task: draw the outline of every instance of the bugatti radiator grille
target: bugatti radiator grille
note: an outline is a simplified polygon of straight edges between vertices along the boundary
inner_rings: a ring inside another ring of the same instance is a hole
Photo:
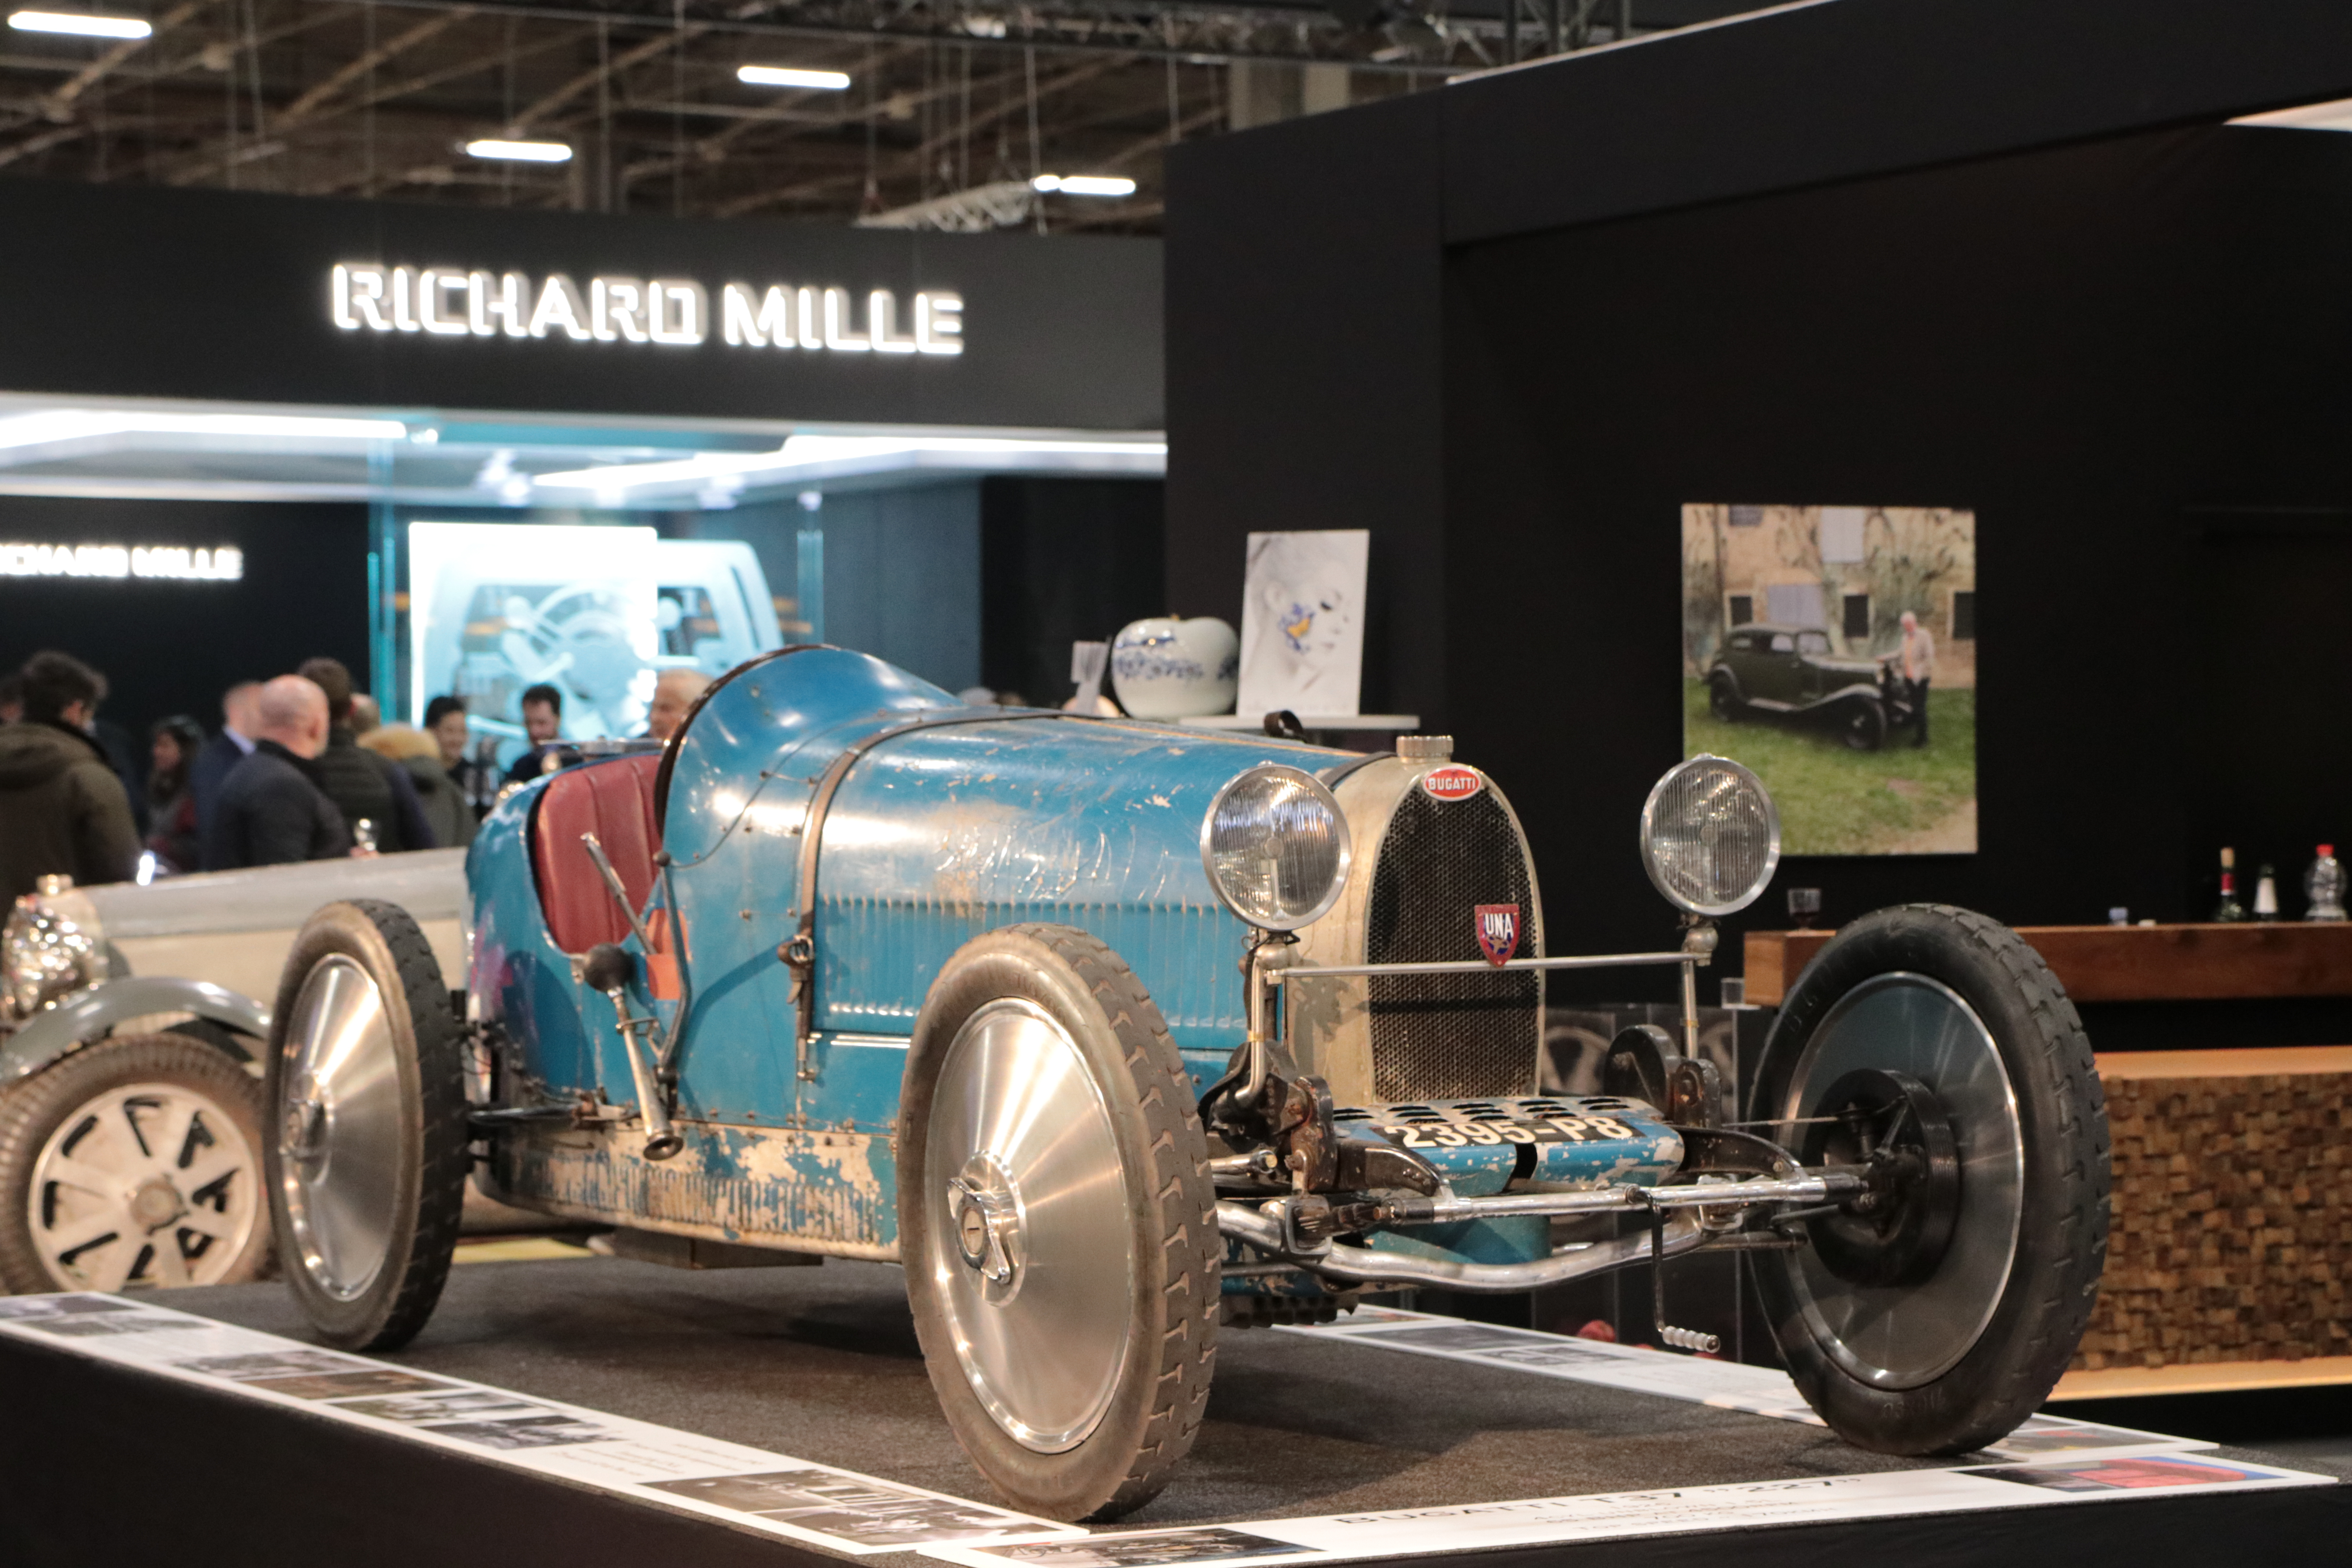
[[[1518,956],[1534,956],[1532,884],[1522,841],[1506,806],[1488,790],[1462,802],[1439,802],[1414,787],[1398,806],[1380,848],[1369,903],[1366,961],[1376,963],[1480,959],[1475,910],[1481,904],[1517,904],[1522,923]],[[1539,972],[1371,977],[1368,995],[1375,1093],[1384,1102],[1521,1095],[1532,1092],[1541,1028],[1542,983]]]

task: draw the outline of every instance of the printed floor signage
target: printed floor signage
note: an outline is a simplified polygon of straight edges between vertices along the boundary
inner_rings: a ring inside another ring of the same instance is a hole
[[[0,1332],[151,1373],[396,1434],[408,1439],[856,1555],[911,1549],[965,1568],[1156,1568],[1160,1565],[1324,1562],[1899,1515],[1940,1514],[2145,1496],[2336,1485],[2335,1478],[2209,1457],[2211,1444],[2039,1415],[1985,1454],[1996,1461],[1906,1471],[1522,1500],[1139,1531],[1096,1531],[675,1429],[318,1347],[121,1297],[81,1293],[0,1298]],[[1454,1359],[1818,1425],[1784,1373],[1763,1368],[1370,1307],[1341,1324],[1282,1331]]]
[[[1382,1308],[1361,1308],[1345,1320],[1328,1325],[1283,1328],[1283,1331],[1451,1359],[1624,1390],[1814,1426],[1825,1426],[1784,1371],[1532,1331],[1467,1322],[1455,1318]],[[2096,1451],[2207,1449],[2216,1444],[2037,1414],[2005,1438],[1982,1451],[2002,1458]]]
[[[427,1374],[130,1300],[95,1293],[0,1298],[0,1331],[74,1350],[92,1357],[368,1426],[474,1457],[856,1554],[902,1551],[929,1543],[1086,1534],[1074,1527],[811,1462],[439,1374]]]

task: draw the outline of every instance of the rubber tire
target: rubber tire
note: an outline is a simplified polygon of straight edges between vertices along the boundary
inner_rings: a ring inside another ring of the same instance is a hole
[[[1735,680],[1727,672],[1718,671],[1709,680],[1709,706],[1711,714],[1717,721],[1726,723],[1738,723],[1744,718],[1744,705],[1740,700]]]
[[[1855,700],[1837,715],[1840,738],[1848,749],[1862,752],[1876,752],[1884,747],[1888,732],[1888,722],[1885,707],[1874,698]]]
[[[1802,1048],[1831,1007],[1857,984],[1888,972],[1907,971],[1942,982],[1969,1003],[1992,1034],[2017,1099],[2025,1155],[2019,1246],[2003,1294],[1978,1342],[1948,1372],[1916,1388],[1886,1391],[1861,1383],[1830,1359],[1804,1321],[1781,1268],[1767,1266],[1755,1270],[1764,1308],[1791,1375],[1812,1408],[1846,1441],[1874,1451],[1911,1456],[1966,1454],[2009,1434],[2042,1406],[2077,1348],[2095,1303],[2106,1251],[2110,1207],[2109,1134],[2100,1081],[2078,1013],[2040,955],[2015,932],[1986,916],[1949,906],[1914,903],[1876,911],[1842,929],[1807,967],[1791,990],[1764,1048],[1749,1116],[1775,1116]]]
[[[52,1277],[39,1255],[26,1214],[33,1164],[56,1130],[95,1097],[125,1084],[155,1081],[176,1084],[206,1095],[236,1119],[256,1152],[266,1150],[260,1086],[226,1053],[193,1039],[169,1033],[109,1038],[71,1051],[33,1075],[0,1091],[0,1293],[52,1292],[84,1288]],[[266,1277],[270,1261],[271,1226],[257,1223],[236,1263],[215,1284],[242,1284]],[[267,1185],[265,1172],[257,1169],[254,1179]]]
[[[425,1325],[445,1286],[458,1235],[470,1155],[460,1031],[434,953],[415,920],[402,908],[382,900],[360,900],[325,905],[306,922],[289,950],[273,1014],[264,1086],[271,1131],[264,1148],[272,1218],[289,1288],[322,1341],[347,1350],[381,1350],[403,1345]],[[313,1282],[290,1236],[280,1149],[289,1021],[303,984],[318,962],[335,953],[352,959],[371,976],[383,997],[405,1107],[412,1112],[403,1127],[396,1215],[384,1265],[366,1289],[349,1301],[338,1300]]]
[[[1214,1189],[1191,1081],[1158,1008],[1127,964],[1104,942],[1076,927],[1024,923],[986,933],[957,950],[931,985],[915,1026],[898,1127],[898,1237],[911,1251],[929,1235],[926,1137],[940,1067],[964,1021],[983,1004],[1003,997],[1024,997],[1055,1016],[1079,1047],[1103,1089],[1124,1157],[1139,1274],[1129,1342],[1148,1351],[1129,1357],[1101,1424],[1076,1447],[1060,1454],[1039,1454],[1010,1437],[986,1411],[965,1378],[924,1258],[901,1252],[918,1333],[942,1410],[969,1457],[1014,1509],[1054,1519],[1106,1521],[1121,1517],[1157,1496],[1191,1447],[1203,1414],[1213,1370],[1223,1247],[1216,1227]]]

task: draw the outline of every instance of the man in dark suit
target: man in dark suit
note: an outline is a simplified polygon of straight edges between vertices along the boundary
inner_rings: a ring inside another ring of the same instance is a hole
[[[263,686],[255,703],[255,750],[231,770],[220,791],[212,828],[205,838],[204,867],[212,870],[338,858],[351,853],[352,842],[339,807],[326,795],[316,759],[328,741],[329,717],[325,694],[312,682],[299,676],[281,676]]]
[[[221,731],[200,750],[190,773],[190,789],[196,807],[198,843],[209,833],[221,786],[232,769],[253,751],[257,702],[262,688],[259,681],[242,681],[227,689],[222,701],[224,721]]]
[[[362,821],[373,824],[375,847],[387,853],[435,847],[436,842],[409,773],[389,759],[358,746],[352,719],[355,693],[350,672],[339,660],[322,657],[305,660],[298,673],[319,687],[329,703],[330,732],[318,762],[326,793],[341,811],[346,826],[358,839]]]
[[[562,691],[552,684],[541,683],[528,688],[522,695],[520,708],[530,749],[518,758],[505,777],[508,784],[528,783],[548,773],[577,763],[583,759],[577,750],[561,740]]]

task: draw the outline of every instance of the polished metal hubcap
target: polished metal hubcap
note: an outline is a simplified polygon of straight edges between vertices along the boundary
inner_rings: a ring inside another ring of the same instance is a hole
[[[49,1275],[59,1289],[111,1291],[145,1286],[173,1287],[215,1283],[231,1272],[250,1244],[260,1217],[258,1153],[232,1116],[209,1096],[177,1084],[146,1083],[115,1089],[90,1100],[62,1121],[36,1160],[26,1196],[30,1237]]]
[[[1923,1385],[1952,1369],[1978,1342],[2002,1297],[2014,1262],[2021,1223],[2024,1142],[2015,1092],[1990,1032],[1974,1009],[1951,988],[1924,975],[1901,971],[1874,977],[1843,997],[1823,1019],[1798,1060],[1780,1116],[1811,1116],[1831,1087],[1850,1071],[1868,1068],[1907,1074],[1934,1090],[1949,1117],[1959,1160],[1958,1206],[1948,1247],[1933,1275],[1915,1286],[1864,1287],[1838,1279],[1809,1247],[1781,1256],[1806,1321],[1832,1358],[1850,1374],[1874,1386],[1898,1390]]]
[[[1008,1435],[1034,1451],[1056,1454],[1077,1446],[1101,1423],[1126,1363],[1137,1273],[1129,1197],[1109,1108],[1076,1043],[1049,1013],[1024,1000],[1003,999],[983,1006],[966,1022],[945,1055],[932,1105],[925,1155],[929,1171],[948,1173],[929,1213],[928,1260],[962,1371],[978,1399]]]
[[[407,1111],[384,998],[360,963],[336,953],[314,966],[295,1003],[285,1047],[283,1103],[278,1119],[281,1192],[289,1223],[294,1259],[319,1288],[338,1300],[353,1300],[367,1289],[384,1265],[399,1215],[402,1131]]]

